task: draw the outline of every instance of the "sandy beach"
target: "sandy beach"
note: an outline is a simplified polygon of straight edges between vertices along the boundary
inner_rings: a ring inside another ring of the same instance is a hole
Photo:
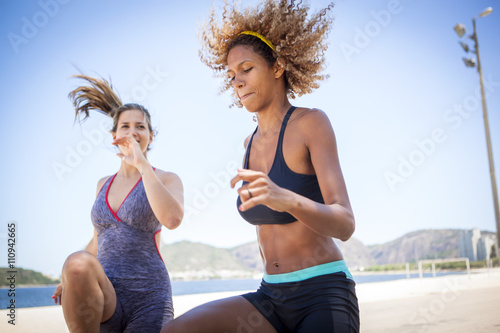
[[[500,269],[487,272],[464,275],[446,276],[440,277],[357,284],[357,293],[360,307],[361,332],[371,333],[382,332],[489,332],[500,332]],[[53,333],[68,332],[60,306],[16,309],[16,326],[8,324],[8,310],[0,310],[0,332],[49,332]],[[178,296],[174,296],[175,315],[178,316],[196,306],[212,300],[241,294],[247,291],[238,291]]]

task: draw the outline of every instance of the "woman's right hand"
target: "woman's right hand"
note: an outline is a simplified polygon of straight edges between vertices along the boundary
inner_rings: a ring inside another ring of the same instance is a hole
[[[237,190],[242,202],[242,204],[237,208],[242,211],[245,211],[254,207],[260,204],[268,207],[273,210],[280,212],[288,212],[290,206],[293,202],[294,193],[275,184],[266,173],[247,169],[238,169],[238,173],[231,181],[231,186],[233,189],[238,181],[248,182]]]
[[[55,304],[57,304],[61,305],[62,291],[62,282],[58,284],[54,293],[52,297],[54,300]]]

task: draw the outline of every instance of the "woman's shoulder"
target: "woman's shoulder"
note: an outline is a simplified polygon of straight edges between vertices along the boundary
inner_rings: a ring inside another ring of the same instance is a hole
[[[98,180],[98,184],[97,182],[98,187],[101,187],[107,180],[113,176],[114,175],[107,175],[109,176],[105,176]]]
[[[175,173],[167,171],[165,171],[161,169],[155,167],[154,170],[155,174],[160,177],[160,176],[171,175],[169,176],[175,175]]]
[[[332,127],[328,116],[323,110],[315,108],[301,108],[296,109],[296,114],[293,120],[296,124],[299,130],[304,130],[308,132],[312,129],[319,130]]]
[[[98,195],[101,189],[108,179],[112,177],[112,175],[107,175],[109,176],[106,176],[100,179],[99,180],[97,184],[96,196]]]
[[[181,181],[179,176],[173,172],[167,171],[162,170],[158,168],[155,168],[155,174],[161,179],[163,183],[178,182],[180,182]]]
[[[245,139],[243,144],[245,149],[247,149],[249,142],[252,136],[252,134],[249,134]]]
[[[298,107],[294,113],[295,118],[298,120],[305,121],[323,121],[328,118],[327,114],[322,110],[317,108]]]

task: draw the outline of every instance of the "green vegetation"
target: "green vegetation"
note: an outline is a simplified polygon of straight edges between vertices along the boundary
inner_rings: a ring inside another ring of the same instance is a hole
[[[440,269],[459,270],[465,270],[466,268],[466,263],[464,262],[448,262],[450,263],[446,263],[436,264],[436,269]],[[482,260],[484,261],[480,261],[470,262],[470,268],[486,268],[487,266],[486,260]],[[494,261],[493,264],[498,267],[498,259],[496,262],[496,265]]]
[[[60,280],[51,278],[33,270],[28,270],[21,268],[17,268],[13,270],[16,271],[15,276],[15,283],[16,287],[24,285],[41,285],[56,284],[60,282]],[[12,271],[12,269],[0,267],[0,287],[6,287],[10,286],[10,282],[8,279],[12,273],[8,273],[8,271]]]
[[[364,269],[366,270],[364,271],[380,272],[395,271],[406,270],[406,264],[387,264],[385,265],[374,265]],[[417,269],[415,264],[414,263],[410,263],[410,270],[413,270]]]

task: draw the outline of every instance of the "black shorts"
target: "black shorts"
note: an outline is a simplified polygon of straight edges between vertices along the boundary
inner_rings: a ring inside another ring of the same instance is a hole
[[[355,282],[347,277],[343,271],[319,276],[296,282],[276,283],[268,283],[263,280],[259,289],[255,292],[241,295],[247,300],[254,305],[259,312],[267,319],[278,332],[312,332],[316,333],[325,332],[359,332],[359,311],[357,298],[355,292]],[[247,331],[258,332],[258,319],[249,315],[246,322],[241,324],[247,325]]]

